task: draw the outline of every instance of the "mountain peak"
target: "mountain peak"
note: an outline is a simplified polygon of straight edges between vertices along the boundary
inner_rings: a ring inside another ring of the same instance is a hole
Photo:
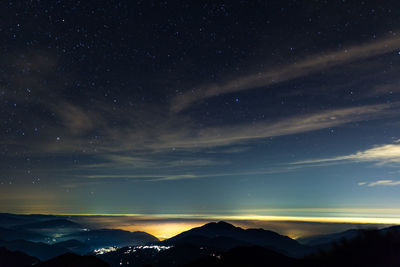
[[[220,221],[216,223],[219,225],[232,226],[233,226],[233,225],[224,221]]]
[[[224,221],[220,221],[218,222],[211,222],[204,225],[202,227],[207,229],[211,228],[216,229],[234,229],[238,228],[233,225]]]

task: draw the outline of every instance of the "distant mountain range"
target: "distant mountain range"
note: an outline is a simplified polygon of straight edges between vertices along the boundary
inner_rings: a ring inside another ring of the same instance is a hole
[[[351,239],[355,237],[361,233],[366,230],[358,229],[350,229],[342,232],[323,235],[319,235],[302,238],[298,239],[299,243],[310,246],[319,246],[328,244],[339,241],[343,239]]]
[[[107,266],[106,261],[111,267],[124,266],[192,267],[211,266],[291,266],[295,267],[344,266],[399,266],[400,258],[400,225],[373,231],[357,229],[352,229],[337,233],[309,237],[295,240],[275,232],[262,229],[244,229],[225,222],[213,222],[189,230],[163,241],[159,241],[156,237],[144,232],[132,232],[115,229],[88,229],[83,225],[62,217],[34,215],[22,215],[0,214],[0,218],[6,218],[6,223],[0,221],[0,225],[8,225],[0,227],[0,267],[14,267],[37,266]],[[93,250],[111,246],[121,247],[115,251],[99,255],[94,255]],[[80,256],[75,254],[85,255],[90,254],[99,258]],[[42,235],[43,231],[50,235]],[[349,258],[355,256],[355,261]],[[84,262],[88,265],[78,265]]]
[[[23,230],[44,235],[49,237],[50,242],[54,242],[61,237],[72,233],[81,231],[85,230],[85,227],[79,224],[69,220],[61,218],[46,220],[42,221],[25,224],[15,226],[12,228],[19,230]]]
[[[50,238],[46,236],[41,234],[35,233],[22,229],[14,229],[4,228],[0,227],[0,240],[5,240],[7,241],[20,239],[27,240],[31,241],[44,242]]]
[[[365,233],[374,229],[351,229],[341,232],[323,235],[319,235],[302,238],[299,238],[298,241],[302,244],[312,248],[315,250],[320,249],[329,249],[333,244],[342,242],[346,240],[351,240]],[[383,228],[377,231],[382,234],[395,231],[400,232],[400,226],[390,226],[392,227]]]
[[[0,225],[7,225],[7,227],[0,227],[0,247],[4,247],[11,251],[22,251],[41,260],[46,260],[67,253],[73,252],[81,255],[89,253],[98,248],[112,246],[121,247],[129,245],[144,245],[151,242],[160,242],[157,238],[145,232],[132,232],[115,229],[100,229],[90,230],[80,224],[67,219],[61,216],[43,215],[28,215],[0,214]]]
[[[43,221],[47,220],[51,220],[59,218],[59,216],[51,215],[35,215],[37,214],[29,215],[12,214],[8,213],[0,213],[0,227],[13,227],[19,225],[26,224]]]
[[[79,224],[66,219],[51,219],[53,220],[48,220],[36,222],[25,224],[15,226],[15,228],[20,229],[27,229],[31,230],[40,229],[57,229],[62,228],[79,229],[83,229],[84,227]]]
[[[65,239],[74,239],[89,245],[94,248],[97,248],[111,246],[116,246],[121,247],[131,245],[144,245],[150,243],[159,242],[159,239],[154,236],[144,232],[139,231],[135,232],[131,232],[117,229],[98,229],[100,230],[82,231],[73,233],[62,238]]]

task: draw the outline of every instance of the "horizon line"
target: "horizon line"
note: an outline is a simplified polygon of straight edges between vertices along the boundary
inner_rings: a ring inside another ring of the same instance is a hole
[[[380,217],[376,215],[372,217],[366,216],[290,216],[268,215],[247,214],[243,215],[210,214],[156,214],[134,213],[19,213],[3,212],[6,213],[25,215],[38,215],[73,216],[113,217],[141,217],[141,219],[188,219],[210,221],[277,221],[304,222],[327,223],[350,223],[373,224],[400,224],[400,217]],[[386,209],[392,211],[399,211],[399,209]]]

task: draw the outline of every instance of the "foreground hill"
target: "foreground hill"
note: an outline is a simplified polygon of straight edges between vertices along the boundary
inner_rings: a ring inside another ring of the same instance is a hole
[[[341,266],[346,267],[382,267],[380,266],[391,267],[400,266],[400,232],[393,229],[387,229],[384,231],[372,230],[364,231],[356,237],[350,240],[343,239],[342,241],[334,245],[331,250],[322,251],[313,255],[309,256],[302,262],[303,266],[316,267],[322,266],[329,267]]]
[[[39,267],[109,267],[109,265],[103,261],[93,256],[80,256],[75,254],[69,253],[61,255],[49,260],[44,262],[40,262],[39,259],[29,256],[26,254],[18,251],[16,252],[11,251],[4,248],[0,247],[0,267],[28,267],[32,266]]]
[[[40,259],[41,260],[47,260],[60,255],[67,253],[72,251],[65,248],[54,245],[51,245],[40,242],[34,242],[23,240],[14,240],[10,241],[0,241],[0,247],[4,247],[11,251],[20,251]]]
[[[309,247],[309,252],[313,252],[321,250],[329,250],[339,243],[343,242],[344,240],[349,241],[364,234],[364,233],[372,231],[376,231],[380,233],[380,234],[384,234],[392,232],[400,232],[400,226],[390,226],[392,227],[383,228],[378,230],[374,229],[351,229],[341,232],[323,235],[319,235],[303,238],[297,239],[300,243]]]
[[[159,251],[156,249],[147,248],[143,249],[139,249],[131,247],[126,247],[119,249],[116,251],[96,256],[108,263],[113,267],[123,266],[126,267],[139,267],[146,266],[169,267],[181,266],[195,260],[198,260],[211,254],[216,252],[214,249],[197,247],[198,246],[186,245],[178,245],[166,250]]]
[[[39,261],[37,258],[33,257],[19,251],[11,251],[3,247],[0,247],[0,266],[3,267],[26,267],[31,266],[38,263]]]
[[[85,243],[82,242],[74,239],[69,239],[71,240],[68,240],[56,243],[53,245],[67,249],[77,254],[83,255],[93,251],[93,248]]]
[[[164,241],[163,243],[172,245],[183,244],[190,244],[200,246],[209,246],[225,250],[233,247],[247,245],[255,245],[267,248],[287,254],[292,255],[298,255],[298,253],[302,253],[306,248],[304,247],[296,241],[286,236],[281,235],[275,232],[262,229],[243,229],[222,221],[217,223],[214,222],[206,224],[200,227],[194,228]]]
[[[292,267],[299,265],[300,261],[283,255],[262,247],[253,246],[251,247],[237,247],[226,252],[216,255],[214,254],[188,264],[184,265],[184,267],[212,267],[214,266],[227,267],[260,266]]]
[[[340,243],[336,243],[330,250],[322,251],[300,259],[295,259],[258,247],[239,247],[217,255],[211,255],[199,260],[194,261],[184,266],[187,267],[224,267],[230,266],[257,267],[261,266],[292,267],[380,267],[391,267],[400,266],[400,232],[396,229],[386,229],[385,231],[369,230],[362,231],[359,235],[350,240],[343,239]]]
[[[62,255],[52,259],[45,262],[43,262],[34,266],[41,267],[109,267],[109,265],[103,261],[93,256],[80,256],[72,253],[68,253],[63,255]]]

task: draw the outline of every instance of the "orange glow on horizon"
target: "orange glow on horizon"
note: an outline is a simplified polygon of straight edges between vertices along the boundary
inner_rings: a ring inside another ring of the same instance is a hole
[[[193,228],[201,226],[210,221],[224,221],[233,222],[234,225],[244,228],[248,228],[245,223],[246,221],[265,222],[269,221],[272,222],[306,222],[329,223],[344,223],[367,224],[385,224],[389,225],[400,224],[400,218],[369,218],[357,217],[306,217],[284,216],[269,216],[247,215],[241,216],[204,216],[202,221],[192,222],[193,221],[183,222],[157,222],[137,224],[133,226],[115,226],[115,228],[130,231],[144,231],[153,235],[162,240],[166,239]],[[296,239],[304,235],[301,231],[292,231],[292,233],[284,233],[292,238]],[[199,217],[195,218],[199,220]],[[190,219],[185,216],[183,217]]]
[[[141,224],[133,226],[118,226],[114,228],[130,231],[142,231],[146,232],[155,236],[161,240],[167,239],[171,237],[193,228],[198,227],[204,224],[203,222],[194,223],[190,222],[164,222],[162,223],[159,222],[155,223],[151,223]]]
[[[400,224],[400,218],[388,218],[366,217],[318,217],[296,216],[271,216],[249,215],[238,215],[232,216],[220,215],[193,215],[185,214],[181,215],[175,214],[173,215],[161,214],[159,215],[140,215],[141,219],[143,216],[148,219],[150,217],[159,219],[153,222],[140,222],[140,220],[134,225],[113,225],[114,228],[130,231],[143,231],[151,234],[162,240],[169,238],[187,230],[204,225],[206,223],[213,221],[227,221],[245,229],[250,228],[247,223],[247,222],[251,221],[255,223],[260,222],[294,222],[327,223],[343,223],[366,224],[382,224],[391,225]],[[305,236],[305,233],[301,230],[290,229],[290,232],[281,233],[289,236],[295,239]],[[160,222],[161,218],[170,219],[184,219],[188,221],[177,222],[171,221]],[[123,215],[135,217],[139,215]],[[105,215],[109,217],[113,215]]]

